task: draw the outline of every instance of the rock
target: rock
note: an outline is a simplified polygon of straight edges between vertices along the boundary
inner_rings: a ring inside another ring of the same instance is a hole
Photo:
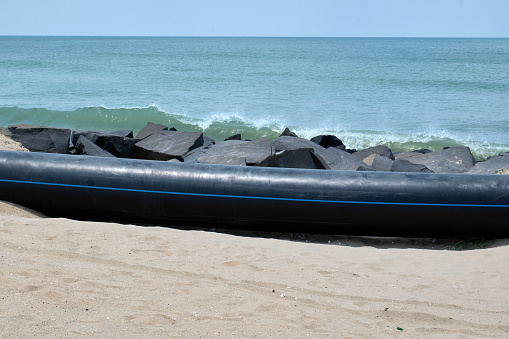
[[[374,169],[369,166],[353,155],[345,151],[332,147],[325,150],[325,153],[316,153],[319,155],[327,162],[331,169],[336,170],[352,170],[371,171]]]
[[[194,149],[203,145],[203,134],[198,132],[180,132],[163,130],[155,133],[136,143],[135,146],[135,153],[137,158],[151,160],[168,160],[176,158],[182,162],[186,153]]]
[[[314,153],[313,149],[309,148],[300,148],[302,149],[284,151],[274,154],[258,164],[257,166],[270,167],[295,168],[318,169],[330,169],[325,160],[318,155]]]
[[[468,147],[453,147],[442,150],[423,154],[415,153],[416,155],[403,158],[415,164],[420,164],[424,165],[435,173],[462,173],[467,171],[474,166],[475,162],[470,150]]]
[[[297,137],[281,136],[275,140],[272,144],[276,151],[296,150],[303,148],[311,148],[316,152],[314,153],[319,153],[325,151],[325,148],[320,146],[312,141]]]
[[[390,170],[390,171],[395,172],[415,172],[428,173],[432,173],[432,171],[425,166],[426,165],[412,163],[407,160],[401,159],[397,159],[393,161],[393,164]]]
[[[80,130],[76,130],[71,132],[71,141],[72,145],[76,145],[80,136],[84,136],[88,139],[91,140],[93,136],[93,135],[103,133],[105,133],[100,131]]]
[[[311,141],[316,143],[325,148],[334,147],[343,150],[346,148],[342,141],[335,136],[333,135],[318,135],[320,136],[312,137]]]
[[[68,129],[54,128],[42,126],[20,124],[18,125],[7,127],[11,134],[11,139],[20,143],[31,152],[37,152],[68,154],[69,150],[71,130]]]
[[[136,136],[136,139],[141,140],[157,132],[165,130],[168,130],[168,127],[164,125],[160,124],[155,124],[151,122],[148,122],[139,132]]]
[[[362,161],[373,168],[376,171],[391,171],[392,166],[394,161],[387,157],[379,155],[380,154],[371,154],[371,155],[363,159]]]
[[[242,140],[241,135],[242,134],[236,134],[234,135],[233,135],[225,139],[224,140],[224,141],[233,140]]]
[[[203,138],[203,146],[207,147],[210,146],[214,145],[215,143],[215,141],[211,138],[204,135]]]
[[[433,152],[432,150],[426,149],[416,149],[418,150],[413,150],[412,152],[424,154]]]
[[[123,158],[134,158],[135,154],[134,145],[136,140],[129,137],[123,137],[124,133],[119,133],[115,134],[111,133],[96,133],[90,132],[83,135],[88,139],[101,148],[106,151],[110,153],[116,157]],[[132,136],[132,131],[130,135]]]
[[[117,136],[125,138],[133,138],[133,132],[130,130],[116,130],[118,131],[114,131],[106,133],[104,134],[108,134]]]
[[[423,153],[417,152],[411,151],[413,152],[405,152],[394,154],[395,160],[398,159],[406,159],[410,157],[416,156],[420,154],[425,154]]]
[[[287,127],[286,127],[284,131],[282,132],[280,136],[286,136],[295,137],[299,137]]]
[[[373,154],[377,154],[388,158],[394,160],[395,158],[391,150],[391,149],[386,146],[381,145],[377,145],[379,146],[376,146],[360,150],[352,154],[362,160],[367,157]]]
[[[203,147],[191,152],[186,155],[185,162],[199,162],[202,156],[207,156],[224,157],[228,159],[234,159],[245,158],[248,166],[256,165],[264,160],[273,154],[271,145],[268,140],[264,139],[253,141],[232,140],[219,142],[212,146],[208,147]],[[222,161],[227,161],[223,159]]]
[[[82,134],[76,142],[75,147],[75,151],[77,155],[84,155],[104,157],[114,157],[112,154],[104,150],[95,144],[83,135]]]
[[[466,173],[479,174],[497,174],[505,170],[509,170],[509,153],[499,153],[498,155],[490,157],[485,161],[477,162],[473,167],[469,169]]]
[[[369,170],[369,166],[353,155],[349,153],[333,147],[327,148],[327,149],[309,140],[296,137],[283,136],[276,139],[272,144],[276,151],[293,150],[304,148],[312,148],[316,154],[322,158],[332,170],[356,170],[362,167]]]

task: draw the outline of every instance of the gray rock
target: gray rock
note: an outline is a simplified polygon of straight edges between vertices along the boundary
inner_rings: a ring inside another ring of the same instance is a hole
[[[258,164],[257,166],[270,167],[295,168],[318,169],[330,169],[325,160],[318,155],[314,153],[313,149],[309,148],[302,148],[295,150],[289,150],[276,153],[271,156]]]
[[[332,147],[324,150],[326,152],[315,152],[319,155],[327,162],[331,169],[336,170],[354,170],[371,171],[374,169],[372,167],[366,164],[359,159],[353,155],[345,151]]]
[[[377,154],[388,158],[394,160],[395,158],[391,150],[391,149],[386,146],[381,145],[377,145],[379,146],[376,146],[360,150],[352,154],[362,160],[367,157],[373,154]]]
[[[476,163],[468,147],[452,147],[442,150],[423,154],[417,153],[413,156],[403,158],[415,164],[420,164],[424,165],[435,173],[462,173],[468,171]]]
[[[397,159],[393,161],[393,164],[390,170],[390,171],[395,172],[413,172],[428,173],[432,173],[432,171],[425,166],[426,165],[412,163],[407,160],[403,159]]]
[[[203,146],[208,147],[206,146],[211,146],[215,144],[215,141],[211,138],[204,135],[203,138]]]
[[[466,173],[481,174],[497,174],[498,171],[509,170],[509,153],[502,152],[495,156],[490,157],[485,161],[481,162],[477,162],[473,167],[469,169]]]
[[[9,126],[8,129],[11,134],[11,138],[21,144],[30,151],[37,152],[68,154],[69,150],[71,130],[68,129],[54,128],[42,126],[20,124],[13,126]]]
[[[333,135],[318,135],[320,136],[312,137],[311,141],[316,143],[325,148],[334,147],[343,150],[346,148],[342,141],[335,136]]]
[[[80,130],[74,130],[76,131],[72,131],[71,138],[71,143],[75,146],[78,141],[78,140],[81,136],[85,136],[85,137],[90,140],[94,137],[92,136],[96,134],[106,133],[101,131]]]
[[[395,159],[406,159],[410,157],[418,156],[420,154],[424,154],[422,153],[417,152],[411,151],[413,152],[406,152],[398,153],[394,155]]]
[[[123,158],[134,158],[135,154],[134,146],[136,140],[129,137],[124,137],[123,130],[120,134],[118,131],[111,133],[87,133],[85,137],[104,150],[110,153],[116,157]],[[132,137],[132,132],[130,134]]]
[[[413,150],[412,152],[424,154],[433,152],[432,150],[426,149],[416,149],[418,150]]]
[[[145,127],[144,126],[136,136],[136,140],[137,139],[141,140],[157,132],[165,130],[168,130],[168,127],[164,125],[160,124],[155,124],[151,122],[148,122]]]
[[[203,134],[198,132],[180,132],[163,130],[155,133],[136,143],[135,148],[136,158],[151,160],[162,160],[164,161],[176,158],[182,162],[187,152],[203,145]]]
[[[225,139],[224,140],[224,141],[235,140],[242,140],[240,132],[239,134],[236,134],[229,137]]]
[[[297,137],[285,136],[281,136],[275,140],[272,144],[276,151],[295,150],[303,148],[312,148],[316,153],[325,150],[325,148],[320,146],[312,141]]]
[[[228,159],[234,159],[245,158],[248,166],[256,165],[273,154],[271,146],[268,140],[264,139],[253,141],[232,140],[219,142],[212,146],[199,148],[192,152],[190,152],[186,155],[185,162],[197,162],[201,157],[206,156],[224,157]]]
[[[107,134],[113,135],[125,138],[133,138],[133,132],[130,130],[118,130],[116,131],[115,131],[104,133]]]
[[[80,155],[84,155],[104,157],[114,157],[112,154],[104,150],[95,144],[83,135],[82,134],[76,142],[75,147],[76,154]]]
[[[394,160],[391,159],[387,157],[379,155],[380,154],[371,154],[371,155],[363,159],[363,162],[370,166],[376,171],[391,171],[391,169],[393,165]]]
[[[286,127],[284,131],[282,132],[280,136],[286,136],[295,137],[299,137],[287,127]]]
[[[349,153],[333,147],[327,148],[327,149],[309,140],[296,137],[283,136],[276,139],[272,144],[276,151],[293,150],[304,148],[312,148],[316,154],[326,161],[331,170],[357,170],[361,167],[367,169],[371,168],[353,155]]]

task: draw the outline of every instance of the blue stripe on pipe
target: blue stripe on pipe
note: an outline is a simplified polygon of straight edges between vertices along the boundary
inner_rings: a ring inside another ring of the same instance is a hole
[[[409,203],[387,202],[352,201],[328,200],[303,199],[289,198],[261,197],[251,196],[225,195],[201,193],[176,192],[133,189],[109,187],[93,186],[66,184],[42,182],[38,182],[4,179],[0,179],[0,182],[28,184],[54,186],[78,188],[96,189],[103,190],[124,191],[146,193],[167,194],[174,195],[197,196],[209,197],[228,198],[250,199],[267,200],[292,201],[301,202],[322,202],[331,203],[354,204],[386,205],[424,206],[434,206],[457,207],[489,207],[508,208],[509,205],[493,205],[471,204],[448,204],[426,203]]]

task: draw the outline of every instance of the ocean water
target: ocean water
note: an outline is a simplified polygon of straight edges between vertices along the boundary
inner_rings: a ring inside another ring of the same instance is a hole
[[[136,133],[149,121],[175,127],[183,131],[201,131],[218,141],[238,132],[246,139],[268,138],[274,140],[286,126],[302,137],[309,138],[319,134],[335,134],[350,148],[362,148],[383,143],[398,152],[421,148],[440,149],[446,146],[468,145],[479,159],[509,149],[509,39],[271,38],[153,37],[14,37],[2,36],[0,40],[0,126],[23,123],[80,129],[104,130],[131,129]]]

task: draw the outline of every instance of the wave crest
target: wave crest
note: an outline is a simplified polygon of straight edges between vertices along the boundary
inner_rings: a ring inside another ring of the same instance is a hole
[[[276,139],[285,127],[289,128],[301,137],[308,139],[321,134],[332,134],[341,139],[348,148],[360,149],[377,145],[385,145],[389,147],[395,152],[404,152],[424,148],[435,150],[445,147],[464,146],[470,147],[476,159],[482,159],[500,152],[509,151],[509,145],[492,143],[481,140],[459,138],[446,131],[427,130],[419,134],[409,134],[364,130],[343,130],[308,128],[301,126],[286,126],[275,117],[270,117],[262,119],[251,119],[238,112],[214,112],[206,119],[200,119],[180,113],[166,112],[156,105],[152,105],[145,107],[130,107],[110,108],[103,106],[93,106],[80,108],[70,111],[60,111],[41,108],[0,107],[0,127],[22,123],[67,128],[74,130],[83,129],[87,130],[110,131],[122,129],[130,129],[136,134],[149,122],[161,124],[183,131],[202,131],[217,142],[235,134],[241,134],[244,139],[254,140],[264,138],[271,140]]]

